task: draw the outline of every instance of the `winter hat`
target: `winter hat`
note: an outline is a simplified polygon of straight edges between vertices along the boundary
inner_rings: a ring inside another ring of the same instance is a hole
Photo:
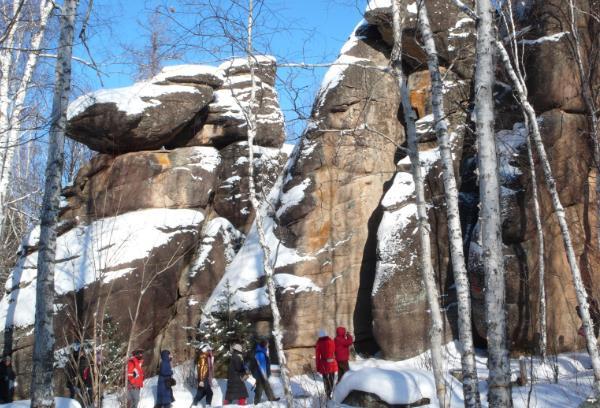
[[[243,352],[243,348],[241,344],[237,343],[232,346],[232,350],[237,351],[241,353]]]
[[[327,334],[324,329],[320,329],[318,332],[318,336],[319,338],[323,337],[327,337]]]
[[[205,343],[204,343],[200,345],[200,350],[203,352],[211,351],[212,350],[209,344]]]

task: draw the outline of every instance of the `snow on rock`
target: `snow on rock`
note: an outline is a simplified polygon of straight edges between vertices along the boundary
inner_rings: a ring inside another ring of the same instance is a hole
[[[212,147],[198,146],[193,146],[191,152],[189,161],[192,163],[187,166],[199,166],[208,172],[214,172],[217,168],[221,162],[221,156],[218,150]]]
[[[399,371],[395,371],[378,368],[365,368],[348,372],[336,386],[333,395],[333,400],[340,403],[354,390],[375,394],[388,404],[410,404],[421,400],[427,398],[431,401],[436,400],[436,391],[434,378],[432,373],[424,370],[410,369]]]
[[[298,204],[303,200],[305,193],[306,188],[310,186],[311,182],[310,178],[306,178],[299,184],[293,187],[281,195],[279,208],[277,210],[276,214],[278,217],[285,212],[289,208],[293,207]]]
[[[184,64],[164,67],[159,73],[149,81],[153,83],[158,83],[166,81],[176,82],[205,83],[209,85],[222,85],[224,78],[224,72],[217,67],[205,65],[193,64]]]
[[[371,12],[382,9],[387,9],[385,10],[391,9],[392,5],[392,0],[369,0],[366,10],[367,12]]]
[[[234,259],[238,245],[244,238],[244,234],[238,230],[226,219],[221,217],[218,217],[211,220],[207,223],[202,232],[202,240],[199,246],[197,254],[194,262],[190,268],[190,277],[194,277],[197,273],[209,259],[208,259],[216,239],[218,235],[222,236],[223,242],[225,262],[229,263]]]
[[[108,282],[121,277],[132,271],[131,262],[146,258],[153,249],[166,244],[184,232],[196,234],[204,217],[201,211],[186,209],[145,209],[95,221],[88,225],[79,225],[57,238],[55,281],[55,292],[59,295],[80,289],[96,281]],[[9,276],[5,286],[7,293],[0,302],[0,327],[24,327],[34,324],[35,296],[38,252],[33,252],[20,260]],[[31,246],[40,234],[35,230],[25,242]]]
[[[564,36],[570,34],[570,32],[561,32],[550,35],[543,36],[536,39],[529,40],[523,40],[519,41],[519,44],[528,45],[537,45],[542,44],[548,42],[557,42],[561,40]]]
[[[257,226],[255,220],[241,248],[233,260],[226,269],[222,279],[214,290],[206,305],[205,310],[212,310],[217,304],[219,299],[223,294],[227,283],[234,293],[233,300],[233,309],[251,310],[268,305],[268,301],[265,286],[251,290],[245,288],[257,282],[264,274],[263,251],[259,241]],[[280,198],[284,170],[259,210],[263,216],[263,227],[267,244],[271,251],[271,257],[269,261],[274,269],[312,259],[311,255],[300,254],[296,249],[286,247],[275,234],[276,223],[269,212]],[[285,274],[275,274],[275,284],[286,292],[320,291],[321,289],[308,278]],[[291,162],[289,158],[287,168]]]
[[[368,23],[362,19],[354,29],[342,48],[339,56],[333,63],[324,76],[316,100],[316,106],[321,107],[325,102],[327,94],[339,84],[344,77],[346,70],[353,65],[369,65],[369,60],[365,58],[360,58],[348,55],[356,45],[361,37],[355,33],[359,32],[361,27]]]
[[[381,202],[384,212],[377,231],[378,245],[378,255],[377,270],[372,291],[374,296],[384,283],[388,281],[398,270],[398,254],[403,254],[403,268],[410,267],[417,260],[417,255],[410,249],[415,245],[417,209],[415,202],[415,187],[412,175],[409,171],[399,171],[395,176],[391,186],[384,196]],[[419,160],[423,176],[425,178],[440,159],[439,147],[428,149],[419,152]],[[433,115],[427,115],[416,122],[417,128],[426,133],[433,123]],[[402,169],[410,169],[410,157],[406,156],[398,162],[398,167]],[[453,131],[450,135],[450,146],[455,142],[457,136]]]
[[[114,103],[119,111],[123,112],[127,115],[134,115],[143,113],[145,109],[157,106],[161,104],[157,97],[168,94],[177,93],[200,93],[200,91],[191,86],[181,85],[159,85],[146,81],[148,82],[139,82],[127,87],[111,89],[102,89],[79,97],[68,106],[67,117],[69,120],[74,117],[83,112],[89,107],[95,104],[106,103]]]

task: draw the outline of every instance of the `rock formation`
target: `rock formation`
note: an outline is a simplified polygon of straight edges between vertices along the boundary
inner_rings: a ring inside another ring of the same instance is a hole
[[[264,330],[270,322],[260,247],[248,196],[248,165],[258,173],[267,242],[270,246],[284,328],[284,343],[293,372],[309,370],[317,330],[323,328],[331,334],[340,324],[355,333],[357,351],[397,359],[413,356],[428,348],[428,309],[418,267],[414,195],[396,84],[388,69],[391,40],[390,1],[373,0],[324,78],[306,130],[293,152],[281,148],[286,135],[274,85],[276,62],[270,57],[257,57],[260,106],[255,163],[248,164],[244,107],[248,106],[250,78],[246,60],[232,60],[218,67],[190,66],[170,67],[151,80],[123,89],[97,92],[78,99],[70,106],[69,135],[99,152],[78,174],[73,184],[64,190],[59,242],[57,327],[81,326],[89,337],[92,305],[106,304],[107,312],[135,334],[130,345],[146,349],[149,368],[155,366],[159,348],[171,348],[179,361],[190,357],[189,334],[184,328],[198,324],[201,306],[213,311],[227,284],[236,292],[232,302]],[[569,43],[565,15],[558,12],[565,0],[520,3],[518,27],[533,25],[518,38],[525,51],[529,94],[539,114],[543,134],[587,285],[598,298],[597,275],[600,259],[597,247],[595,182],[596,172],[589,136],[589,126]],[[498,66],[496,128],[502,190],[503,241],[506,255],[509,332],[512,350],[533,350],[538,334],[537,244],[532,212],[531,182],[526,157],[526,131],[506,77]],[[445,100],[460,191],[461,214],[471,287],[475,331],[481,346],[485,346],[486,330],[478,216],[477,153],[472,118],[475,24],[448,1],[427,0],[445,80]],[[429,74],[416,30],[416,4],[403,2],[406,21],[403,35],[411,102],[418,116],[421,164],[426,175],[434,262],[445,312],[447,340],[456,338],[456,311],[439,156],[432,127]],[[581,348],[570,273],[549,196],[545,190],[540,166],[536,163],[545,235],[550,352]],[[22,257],[10,278],[0,308],[0,318],[6,325],[4,349],[15,356],[20,374],[27,374],[33,290],[35,286],[36,231],[23,244]],[[600,77],[600,64],[590,50],[599,47],[600,25],[583,13],[579,23],[594,85]],[[57,334],[60,348],[73,341],[74,328]],[[588,11],[596,0],[579,0],[578,7]],[[142,310],[133,325],[130,312]]]
[[[55,322],[58,356],[68,350],[71,343],[90,341],[106,317],[123,329],[117,342],[146,350],[147,367],[156,367],[159,349],[169,348],[180,362],[189,358],[193,350],[189,347],[190,331],[200,320],[202,305],[210,295],[250,229],[254,212],[248,201],[248,148],[242,110],[248,100],[250,82],[246,60],[233,59],[218,67],[195,65],[169,67],[150,80],[126,88],[98,91],[78,98],[69,107],[68,135],[100,152],[80,169],[73,183],[63,190],[57,246],[57,313]],[[30,361],[37,260],[37,228],[22,242],[22,257],[6,283],[6,293],[0,305],[0,318],[5,326],[4,351],[13,355],[20,376],[27,377],[31,369]],[[285,138],[282,115],[274,88],[275,66],[272,57],[260,57],[257,83],[265,92],[260,106],[259,129],[254,163],[258,193],[267,194],[291,152],[282,144]],[[25,394],[30,382],[21,380],[19,393]]]

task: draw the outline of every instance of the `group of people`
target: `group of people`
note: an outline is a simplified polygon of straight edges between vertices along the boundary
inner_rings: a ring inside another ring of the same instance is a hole
[[[241,344],[234,344],[231,348],[231,356],[228,368],[227,387],[223,403],[226,404],[236,402],[240,405],[245,405],[248,398],[248,392],[244,381],[251,375],[255,378],[255,385],[254,404],[261,402],[263,391],[269,401],[276,401],[280,399],[275,396],[268,380],[271,374],[268,341],[264,338],[257,342],[254,352],[245,360],[243,356],[244,351]],[[213,396],[214,358],[210,345],[201,343],[196,363],[197,387],[192,406],[198,405],[205,398],[207,407],[211,405]],[[161,359],[159,370],[155,408],[167,408],[174,402],[173,387],[176,383],[171,365],[171,353],[164,349],[161,353]],[[135,350],[128,360],[127,367],[128,388],[127,397],[127,408],[137,408],[140,400],[140,393],[144,382],[143,359],[143,350]]]
[[[337,372],[337,383],[341,380],[343,376],[349,369],[350,348],[353,344],[353,336],[343,327],[336,328],[336,336],[333,340],[328,336],[324,330],[319,330],[317,342],[315,348],[316,371],[322,375],[326,394],[329,399],[332,393],[335,381],[335,375]]]

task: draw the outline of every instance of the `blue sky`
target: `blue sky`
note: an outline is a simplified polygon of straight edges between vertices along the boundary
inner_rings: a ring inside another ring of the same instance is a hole
[[[314,63],[333,61],[350,33],[361,18],[361,12],[365,6],[365,0],[308,0],[300,1],[266,0],[265,5],[269,10],[262,13],[266,17],[261,23],[266,27],[257,33],[257,51],[265,51],[266,46],[279,60]],[[88,46],[102,73],[98,75],[95,71],[79,63],[74,67],[75,95],[98,88],[127,86],[133,82],[132,67],[122,45],[141,46],[148,41],[142,26],[156,7],[174,12],[178,20],[193,26],[194,16],[186,14],[180,0],[94,0],[94,16],[89,33]],[[307,70],[294,69],[280,69],[279,74],[282,80],[293,80],[294,86],[301,88],[299,102],[304,105],[310,105],[326,68]],[[166,66],[178,63],[197,63],[218,64],[214,57],[201,52],[189,52],[179,60],[166,62]],[[278,87],[282,106],[288,118],[294,118],[294,114],[290,113],[293,97],[280,82]],[[80,46],[75,49],[76,56],[89,60],[86,50]],[[196,38],[189,36],[183,40],[193,49]],[[228,0],[211,0],[220,5],[226,5]],[[224,55],[231,54],[232,50],[224,50]],[[292,130],[298,132],[298,124]]]

